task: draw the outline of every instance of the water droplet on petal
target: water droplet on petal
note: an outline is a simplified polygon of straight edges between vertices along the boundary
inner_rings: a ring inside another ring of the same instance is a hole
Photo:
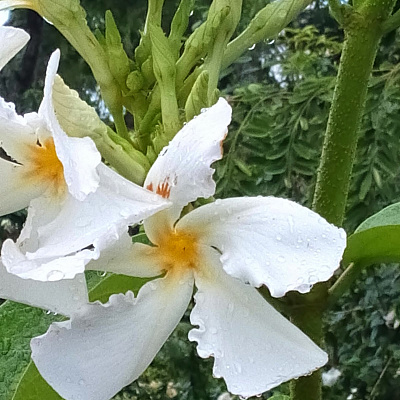
[[[279,256],[277,257],[279,258],[277,258],[279,262],[284,262],[285,261],[285,257],[281,255]]]
[[[80,379],[78,383],[80,383],[78,384],[82,386],[85,385],[85,380],[84,379]]]
[[[47,280],[50,281],[57,281],[63,279],[65,275],[62,271],[56,270],[52,270],[54,271],[50,271],[47,275]]]
[[[242,372],[242,368],[240,364],[238,363],[234,363],[233,366],[235,373],[240,374]]]

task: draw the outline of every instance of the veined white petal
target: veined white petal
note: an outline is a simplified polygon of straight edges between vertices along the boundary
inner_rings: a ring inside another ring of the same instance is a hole
[[[214,171],[210,166],[215,161],[222,157],[222,142],[227,133],[228,126],[231,120],[231,109],[229,105],[222,97],[218,102],[185,125],[162,151],[148,173],[144,186],[149,189],[171,200],[177,208],[169,211],[174,214],[171,218],[173,223],[178,218],[183,206],[200,197],[208,198],[215,193],[215,183],[212,178]]]
[[[107,304],[94,303],[70,321],[62,323],[53,323],[47,333],[31,341],[32,357],[39,371],[49,384],[66,400],[84,399],[89,400],[108,400],[121,389],[139,377],[151,362],[182,317],[192,295],[193,276],[189,273],[180,284],[175,277],[167,277],[149,282],[141,288],[136,300],[131,292],[111,296]]]
[[[101,163],[101,157],[93,141],[89,138],[71,138],[67,136],[58,123],[54,110],[52,100],[52,89],[58,66],[60,55],[59,49],[52,54],[48,64],[45,82],[44,97],[39,110],[39,115],[46,119],[50,131],[52,132],[57,155],[63,165],[65,180],[72,196],[81,201],[85,199],[87,195],[96,191],[99,184],[99,177],[96,168]]]
[[[287,291],[296,290],[303,293],[309,291],[313,284],[328,280],[339,265],[346,243],[345,231],[330,224],[316,213],[289,200],[270,197],[257,197],[255,198],[231,198],[217,201],[198,208],[184,216],[177,224],[177,228],[195,230],[203,243],[216,247],[221,253],[221,261],[227,273],[253,286],[258,287],[264,284],[269,288],[272,296],[281,298]]]
[[[20,247],[10,239],[8,239],[3,243],[2,252],[2,261],[8,272],[12,273],[23,279],[31,279],[46,282],[52,282],[64,279],[73,279],[76,275],[81,274],[85,271],[85,266],[93,257],[93,251],[89,250],[84,250],[68,256],[57,258],[29,258],[29,252],[28,255],[21,252]]]
[[[30,38],[29,34],[23,30],[18,28],[9,27],[1,26],[0,29],[0,71],[26,44]]]
[[[139,222],[160,210],[164,209],[170,205],[168,201],[143,188],[128,181],[103,164],[99,164],[98,169],[100,180],[100,185],[96,192],[89,195],[81,202],[71,196],[67,197],[57,215],[47,222],[40,217],[34,220],[36,227],[30,230],[38,233],[38,240],[35,245],[26,247],[31,254],[27,256],[32,259],[62,256],[77,251],[90,245],[97,247],[97,241],[104,248],[104,238],[110,237],[111,242],[116,240],[122,232],[126,231],[128,226]],[[38,208],[35,212],[38,216],[42,215],[46,210],[38,210],[47,206],[40,201],[31,204],[31,208]],[[26,241],[32,241],[31,237]]]
[[[38,307],[68,316],[76,312],[84,305],[88,303],[88,297],[84,274],[80,274],[71,280],[65,280],[50,282],[43,282],[30,279],[23,279],[13,274],[9,273],[0,261],[0,298],[11,300],[26,304],[31,306]]]
[[[209,249],[207,261],[202,270],[195,274],[195,281],[198,291],[195,296],[196,304],[190,316],[191,323],[200,327],[189,332],[189,339],[198,343],[197,350],[200,357],[205,358],[214,356],[213,374],[217,377],[223,377],[231,393],[247,397],[260,394],[284,382],[310,373],[324,365],[328,360],[327,355],[304,334],[269,305],[255,289],[226,274],[220,265],[218,252]]]
[[[85,269],[111,272],[138,277],[153,277],[163,274],[162,266],[159,263],[158,248],[139,243],[132,243],[132,239],[127,232],[124,232],[115,243],[111,244],[107,243],[98,242],[96,246],[101,254],[99,258],[90,262]]]

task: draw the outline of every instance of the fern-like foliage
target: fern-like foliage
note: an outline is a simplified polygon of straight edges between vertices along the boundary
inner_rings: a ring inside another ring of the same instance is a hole
[[[335,38],[314,38],[317,34],[315,28],[305,28],[305,32],[291,29],[288,37],[280,39],[289,45],[283,46],[279,68],[275,70],[275,83],[254,83],[236,89],[230,99],[234,109],[234,115],[224,159],[217,165],[218,197],[253,195],[271,195],[291,198],[310,207],[332,97],[337,67],[336,54],[340,46]],[[400,129],[400,76],[398,66],[386,65],[384,73],[377,70],[370,86],[349,197],[346,224],[350,231],[366,218],[388,204],[400,199],[399,192],[399,181],[400,155],[398,143],[398,133]],[[317,48],[316,53],[310,53],[306,38]],[[321,49],[329,56],[322,57],[322,51],[318,51],[318,42],[324,43]]]

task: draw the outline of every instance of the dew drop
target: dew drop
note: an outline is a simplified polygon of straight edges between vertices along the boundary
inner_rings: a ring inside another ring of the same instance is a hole
[[[50,271],[47,275],[47,280],[50,281],[57,281],[63,279],[65,275],[62,271],[56,270],[52,270],[54,271]]]
[[[279,262],[284,262],[285,261],[285,257],[281,255],[279,256],[277,257],[279,258],[277,258]]]
[[[290,232],[293,233],[294,231],[294,223],[293,218],[292,216],[288,216],[287,220],[288,220]]]
[[[240,364],[238,363],[234,363],[233,366],[235,373],[240,374],[242,372],[242,368]]]
[[[80,379],[78,383],[80,383],[78,384],[82,386],[86,384],[85,383],[84,379]]]

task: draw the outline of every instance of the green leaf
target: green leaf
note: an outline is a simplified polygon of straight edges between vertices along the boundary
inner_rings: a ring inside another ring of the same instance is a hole
[[[37,400],[41,399],[52,400],[60,400],[64,399],[53,390],[41,376],[38,371],[34,363],[30,361],[19,383],[17,390],[11,400]]]
[[[147,282],[151,280],[147,278],[140,278],[123,275],[112,274],[108,276],[93,288],[89,293],[89,299],[91,302],[96,301],[107,302],[110,296],[111,295],[117,293],[125,293],[130,290],[136,294],[143,285]]]
[[[63,317],[47,313],[39,309],[7,301],[0,308],[0,347],[1,351],[0,364],[0,400],[58,400],[62,399],[43,379],[30,359],[30,339],[46,332],[50,324],[55,321],[62,321]],[[89,285],[93,287],[89,292],[90,301],[97,301],[106,302],[111,294],[118,293],[124,293],[129,290],[137,293],[142,285],[150,279],[132,277],[121,275],[111,274],[102,279],[94,272],[92,279],[88,279]]]
[[[395,203],[385,208],[367,219],[362,223],[358,227],[355,232],[356,233],[373,228],[378,227],[393,225],[400,225],[400,203]]]
[[[46,311],[17,303],[7,301],[0,306],[0,383],[0,399],[5,400],[9,400],[13,399],[13,395],[19,385],[19,381],[24,374],[30,362],[30,340],[31,338],[45,333],[51,323],[63,318],[52,314],[47,314]]]
[[[346,265],[352,262],[363,265],[369,265],[377,263],[400,262],[400,203],[396,203],[386,208],[364,221],[357,229],[354,234],[349,237],[346,250],[343,257],[343,261]]]
[[[290,396],[285,395],[281,394],[276,394],[278,395],[274,395],[271,397],[269,397],[269,400],[290,400]]]

